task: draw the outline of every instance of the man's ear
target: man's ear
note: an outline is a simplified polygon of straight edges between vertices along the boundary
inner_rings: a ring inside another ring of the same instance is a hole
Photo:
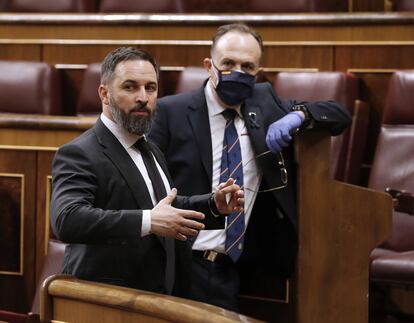
[[[212,67],[211,58],[204,58],[203,63],[204,68],[208,71],[206,72],[210,72],[210,70]]]
[[[101,100],[104,105],[109,105],[109,99],[108,95],[109,93],[108,89],[106,85],[100,84],[99,88],[98,89],[98,93]]]

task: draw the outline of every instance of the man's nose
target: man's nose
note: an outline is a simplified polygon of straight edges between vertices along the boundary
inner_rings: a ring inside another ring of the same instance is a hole
[[[140,87],[137,93],[136,100],[136,102],[144,102],[148,101],[148,97],[145,87]]]

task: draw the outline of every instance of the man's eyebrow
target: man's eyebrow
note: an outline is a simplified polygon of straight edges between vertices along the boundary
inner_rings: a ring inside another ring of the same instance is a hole
[[[133,83],[137,83],[137,81],[133,79],[127,79],[122,82],[123,83],[127,83],[128,82]]]

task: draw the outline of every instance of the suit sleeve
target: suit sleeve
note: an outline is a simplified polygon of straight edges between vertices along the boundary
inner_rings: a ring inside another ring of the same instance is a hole
[[[184,209],[188,209],[195,210],[204,214],[205,216],[204,220],[200,221],[205,224],[205,230],[211,230],[224,229],[225,220],[225,216],[222,215],[216,216],[212,213],[210,208],[209,201],[211,196],[211,192],[207,194],[190,196],[177,196],[176,202],[172,205],[175,207],[179,207]]]
[[[90,155],[85,152],[77,145],[69,144],[60,148],[55,156],[52,167],[53,188],[51,208],[51,222],[53,230],[60,240],[67,243],[110,244],[125,243],[129,240],[137,241],[141,234],[142,216],[142,210],[105,210],[94,205],[98,189],[98,180]]]
[[[294,100],[284,100],[277,96],[270,84],[269,85],[269,89],[277,105],[287,113],[290,112],[294,104],[302,104],[306,106],[311,119],[312,129],[325,129],[329,131],[332,136],[338,135],[350,126],[352,119],[350,114],[347,109],[337,102],[333,101],[302,102]]]
[[[164,154],[168,148],[169,144],[169,137],[170,139],[168,120],[167,111],[167,107],[165,106],[159,100],[157,107],[157,112],[154,120],[152,124],[151,129],[147,137],[150,141],[154,143]]]

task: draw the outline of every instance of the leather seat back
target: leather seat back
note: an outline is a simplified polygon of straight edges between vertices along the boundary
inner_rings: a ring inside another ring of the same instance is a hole
[[[0,61],[0,100],[1,98],[0,112],[28,114],[63,115],[62,107],[61,88],[61,84],[58,72],[54,67],[42,62],[12,61]]]

